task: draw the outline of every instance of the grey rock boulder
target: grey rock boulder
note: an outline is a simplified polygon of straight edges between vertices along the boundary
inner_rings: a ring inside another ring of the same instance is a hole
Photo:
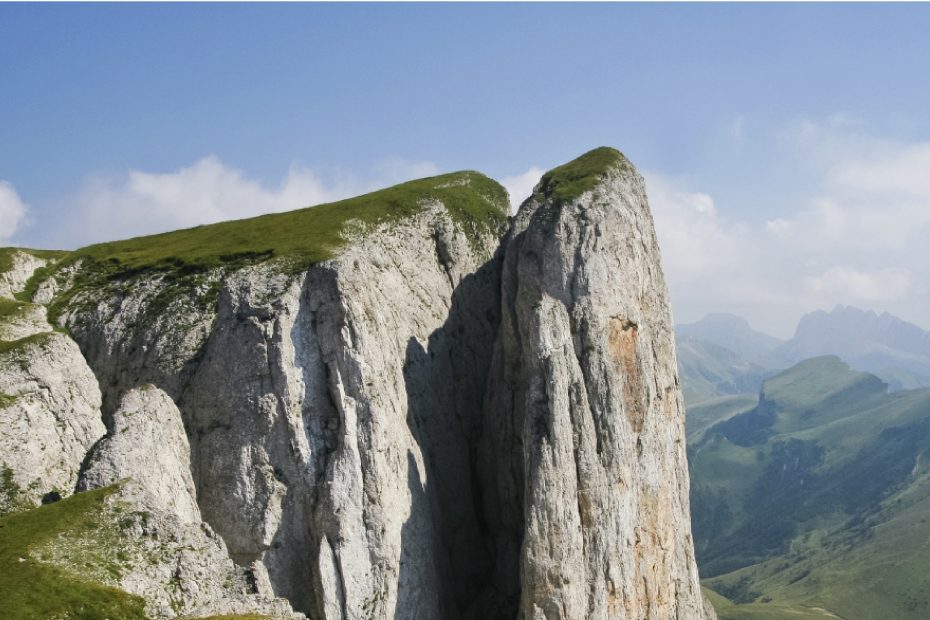
[[[126,392],[121,398],[119,407],[112,417],[110,432],[96,444],[88,456],[77,486],[78,491],[109,486],[125,479],[132,479],[141,491],[134,503],[143,509],[174,516],[179,522],[200,524],[201,518],[190,468],[190,449],[180,413],[175,404],[162,390],[148,384]]]

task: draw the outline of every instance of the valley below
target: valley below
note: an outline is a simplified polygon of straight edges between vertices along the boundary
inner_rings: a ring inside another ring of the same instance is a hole
[[[926,336],[920,329],[888,315],[879,316],[850,307],[811,315],[820,325],[814,330],[805,316],[792,343],[768,341],[769,349],[743,348],[740,354],[721,345],[742,346],[733,334],[744,332],[744,341],[754,337],[743,320],[729,317],[728,343],[705,329],[703,342],[693,335],[702,325],[679,327],[679,360],[688,406],[688,448],[691,477],[692,520],[697,556],[703,581],[721,618],[773,618],[916,619],[930,616],[930,468],[926,465],[930,441],[930,389],[907,389],[887,379],[893,364],[906,359],[917,385],[925,378],[917,373],[924,361]],[[777,361],[793,350],[834,354],[811,357],[777,371]],[[737,387],[754,382],[759,388],[743,392]],[[865,368],[883,368],[883,380]],[[900,329],[875,330],[877,322]],[[827,333],[823,343],[809,341]],[[900,331],[910,336],[895,340]],[[720,315],[707,323],[721,323]]]

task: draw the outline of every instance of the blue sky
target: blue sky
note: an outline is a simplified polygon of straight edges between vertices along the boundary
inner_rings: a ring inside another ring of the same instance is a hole
[[[677,318],[692,321],[708,310],[733,310],[769,331],[785,335],[803,311],[843,303],[890,311],[930,328],[926,235],[930,225],[930,113],[930,5],[553,4],[229,5],[36,5],[0,4],[0,243],[59,248],[308,204],[435,172],[473,167],[505,181],[515,193],[525,192],[539,172],[602,143],[620,147],[644,173],[650,190]]]

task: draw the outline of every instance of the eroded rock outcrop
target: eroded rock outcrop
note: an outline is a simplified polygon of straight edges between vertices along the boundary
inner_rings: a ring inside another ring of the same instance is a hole
[[[151,384],[124,393],[111,420],[111,430],[89,453],[77,486],[78,491],[115,486],[119,491],[108,501],[122,531],[124,555],[133,554],[141,560],[124,562],[114,585],[145,598],[148,613],[153,617],[231,613],[269,613],[281,618],[298,618],[285,600],[275,601],[273,593],[255,581],[255,576],[231,562],[224,542],[201,518],[191,473],[190,450],[179,411],[168,395]],[[115,512],[127,505],[128,511]]]
[[[499,570],[519,573],[519,581],[502,573],[496,582],[511,586],[510,597],[517,598],[520,619],[647,618],[659,620],[702,618],[704,613],[690,533],[683,402],[677,381],[672,326],[658,248],[642,179],[622,155],[610,149],[599,149],[547,174],[517,213],[507,244],[503,273],[503,319],[489,390],[484,449],[491,529],[498,531]]]
[[[117,395],[137,384],[153,383],[178,403],[190,441],[193,474],[202,516],[224,540],[232,558],[302,610],[317,618],[460,618],[490,576],[491,557],[480,530],[474,457],[499,307],[499,266],[495,253],[504,230],[507,199],[502,189],[491,197],[476,189],[475,197],[489,202],[499,215],[494,226],[465,228],[442,202],[425,195],[417,214],[355,234],[343,252],[304,271],[290,275],[271,263],[250,266],[219,277],[219,299],[214,307],[183,296],[154,318],[146,313],[167,287],[158,274],[138,282],[126,293],[92,300],[76,298],[62,315],[104,387],[104,415],[112,427]],[[441,180],[468,190],[472,172]]]
[[[69,495],[74,488],[80,466],[88,450],[105,432],[100,413],[101,396],[96,379],[84,359],[77,345],[65,335],[54,332],[41,332],[10,342],[0,342],[0,463],[4,477],[2,504],[8,509],[39,505],[43,498],[51,499]]]
[[[156,246],[135,239],[121,258],[80,251],[33,288],[54,319],[72,334],[100,386],[88,415],[97,425],[79,457],[108,429],[83,462],[80,489],[120,484],[114,501],[127,505],[126,535],[155,560],[144,566],[129,562],[119,587],[146,596],[154,616],[251,610],[290,614],[290,606],[317,620],[621,619],[705,619],[690,537],[683,417],[666,292],[642,180],[618,152],[601,148],[547,175],[506,232],[508,201],[503,188],[477,173],[459,173],[408,184],[337,206],[358,215],[353,219],[322,206],[342,226],[313,261],[260,248],[217,256],[200,265],[170,254],[138,264]],[[178,232],[189,248],[198,230]]]
[[[24,289],[27,282],[36,270],[46,265],[48,261],[29,252],[16,250],[3,251],[6,264],[0,271],[0,298],[12,298]]]

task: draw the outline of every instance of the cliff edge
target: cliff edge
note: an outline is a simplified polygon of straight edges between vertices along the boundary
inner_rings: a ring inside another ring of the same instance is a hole
[[[61,488],[62,506],[93,493],[113,493],[108,510],[131,510],[122,536],[144,552],[157,538],[172,541],[148,567],[127,559],[114,585],[141,598],[150,617],[252,611],[278,617],[342,620],[649,618],[659,620],[709,618],[700,593],[690,534],[683,412],[667,296],[643,180],[620,152],[602,147],[546,174],[512,221],[504,188],[476,172],[464,172],[423,179],[331,205],[105,244],[68,253],[17,258],[3,281],[24,309],[10,334],[49,314],[63,357],[57,361],[82,387],[66,393],[81,406],[79,419],[59,407],[41,415],[67,417],[69,458],[42,462],[42,476],[11,510],[38,504],[45,487]],[[33,371],[13,362],[0,366],[0,386],[17,393],[0,401],[0,415],[18,419],[33,410],[18,404]],[[14,480],[28,482],[11,457],[20,432],[0,452]],[[64,570],[73,565],[52,552],[46,560]]]

